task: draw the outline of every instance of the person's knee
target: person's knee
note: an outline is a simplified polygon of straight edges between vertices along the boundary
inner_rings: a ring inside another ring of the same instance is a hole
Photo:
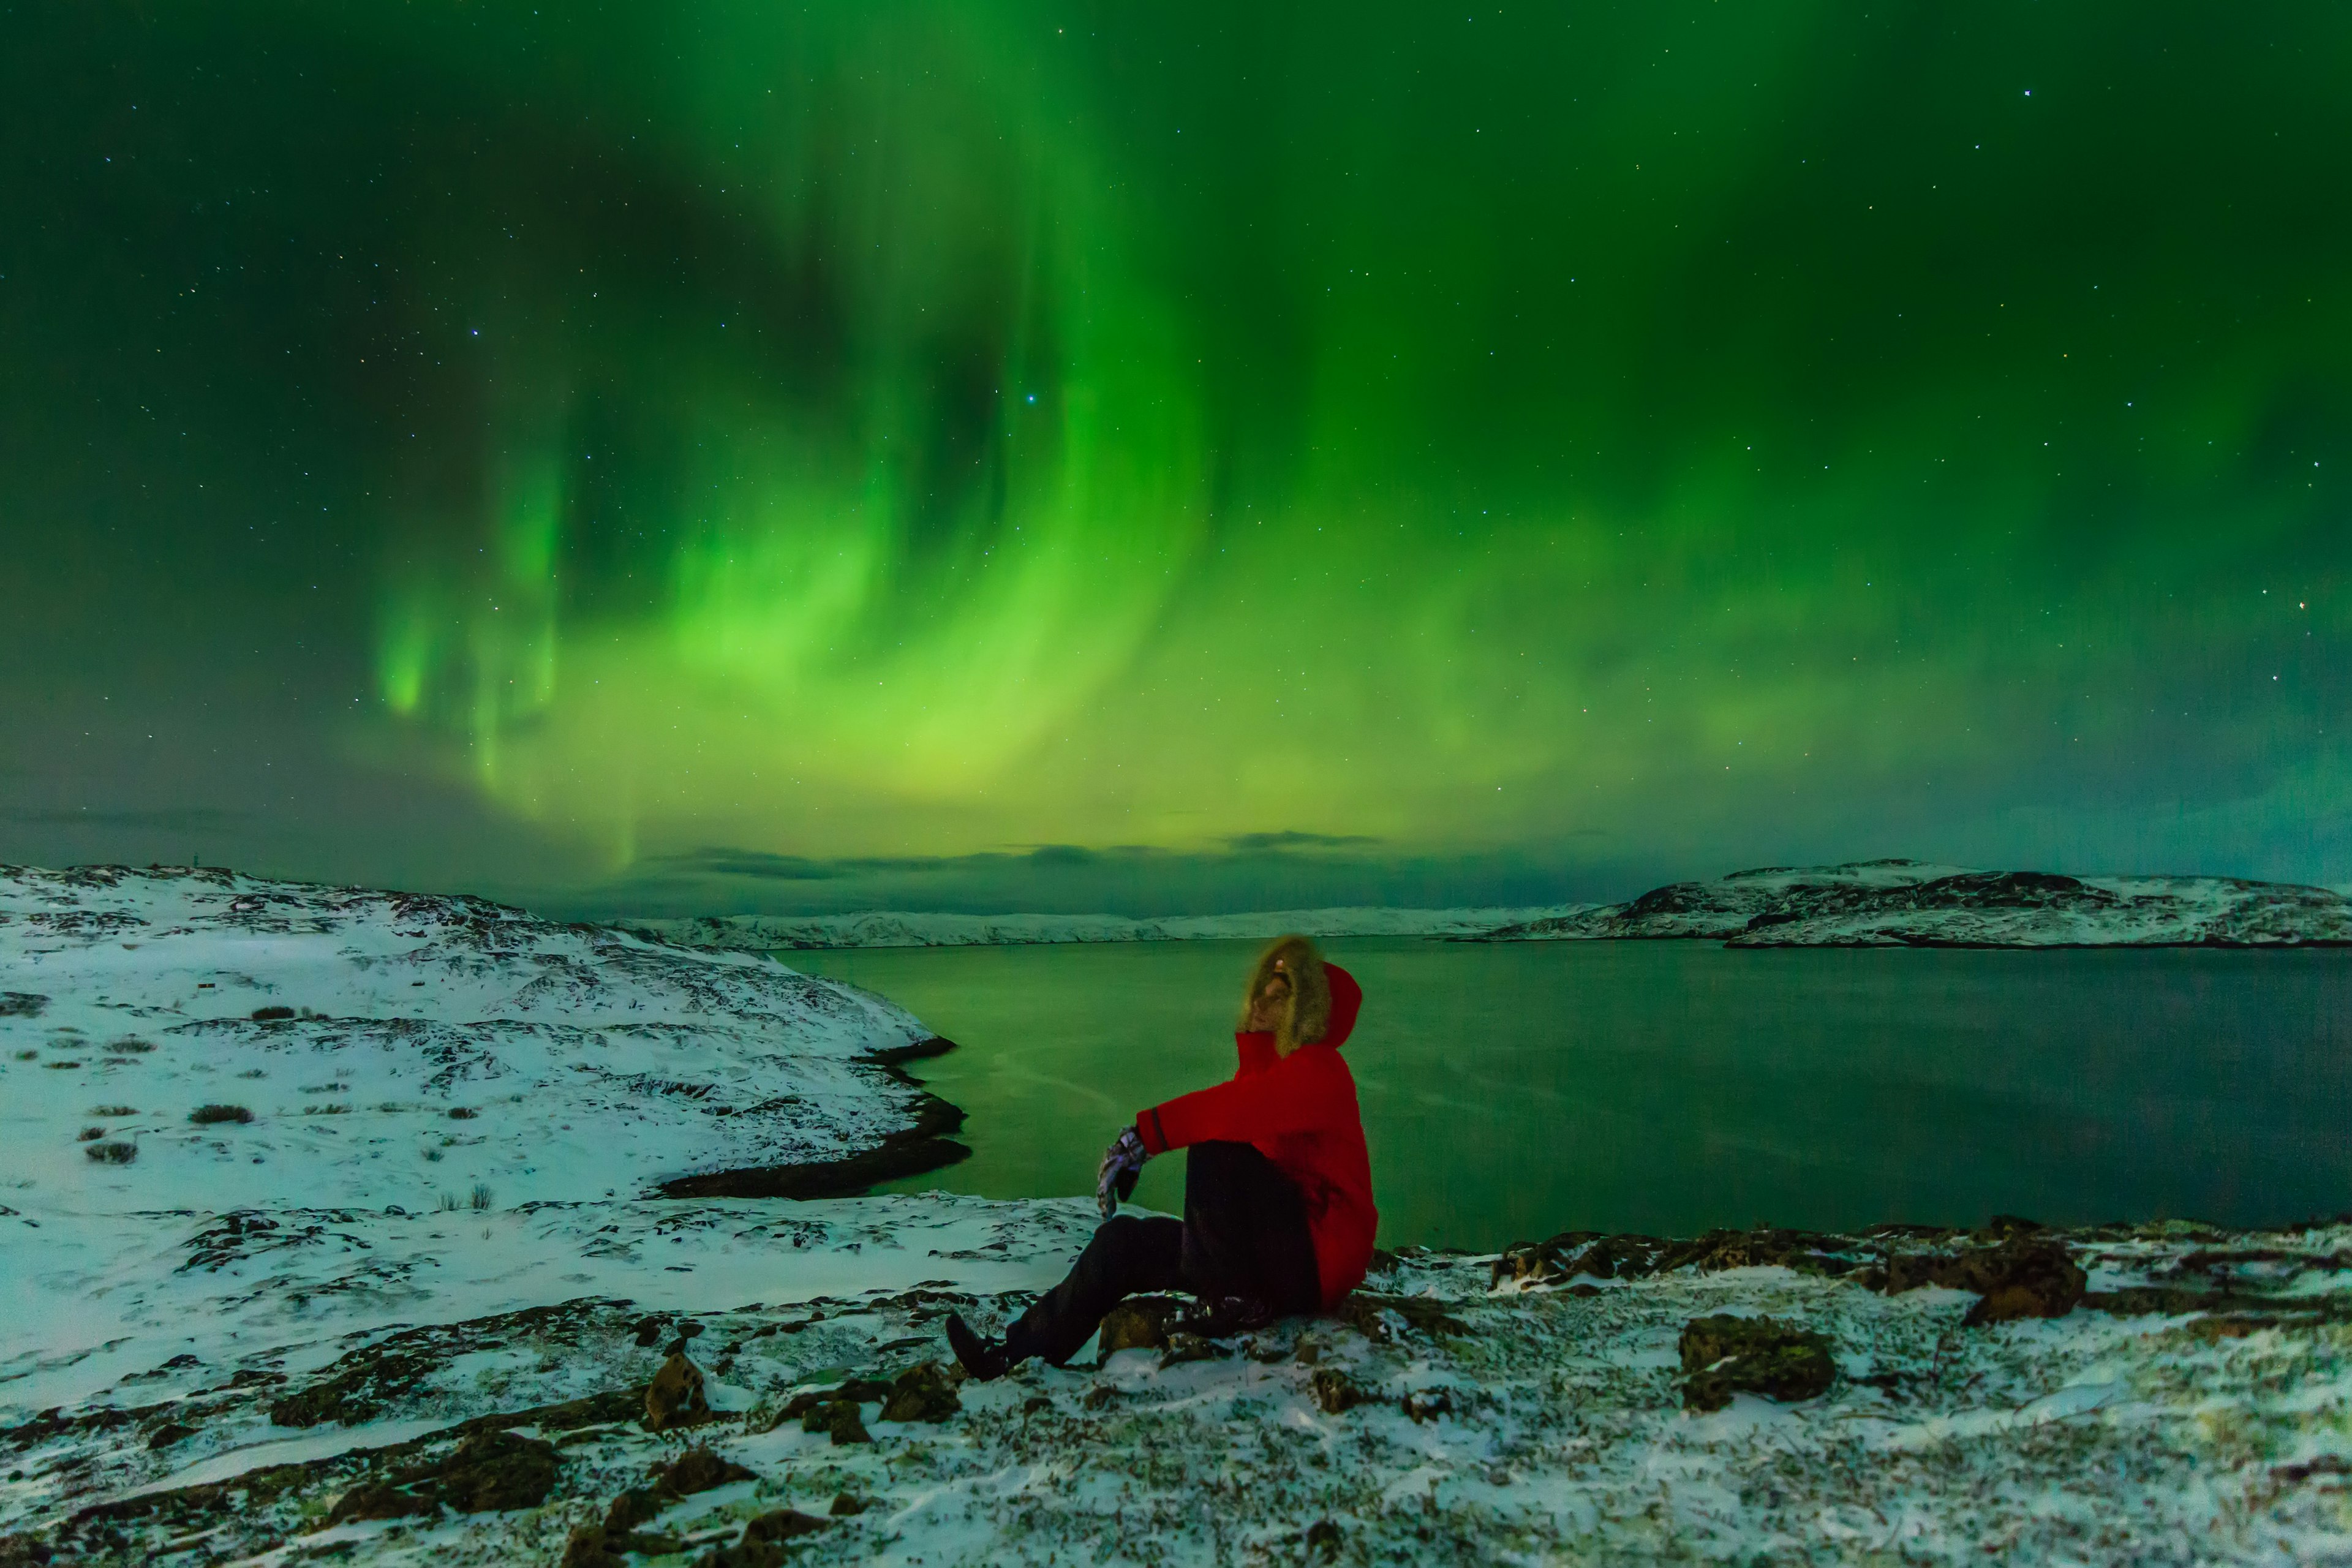
[[[1121,1214],[1104,1221],[1094,1233],[1093,1243],[1110,1250],[1125,1250],[1132,1247],[1144,1226],[1139,1216]]]
[[[1264,1161],[1264,1156],[1252,1145],[1245,1142],[1228,1141],[1213,1141],[1193,1144],[1187,1152],[1188,1169],[1222,1174],[1236,1171]]]

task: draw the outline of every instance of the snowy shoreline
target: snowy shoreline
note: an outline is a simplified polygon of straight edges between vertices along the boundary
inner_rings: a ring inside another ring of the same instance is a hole
[[[1146,919],[1106,915],[971,914],[877,911],[823,916],[715,916],[617,922],[647,936],[707,952],[1260,940],[1292,931],[1319,937],[1413,937],[1465,942],[1706,940],[1734,947],[1903,947],[2008,948],[2175,947],[2268,948],[2352,946],[2352,897],[2340,889],[2219,878],[2064,876],[2036,872],[1996,872],[1892,858],[1816,868],[1774,868],[1734,873],[1717,881],[1668,884],[1625,903],[1428,910],[1359,907]]]

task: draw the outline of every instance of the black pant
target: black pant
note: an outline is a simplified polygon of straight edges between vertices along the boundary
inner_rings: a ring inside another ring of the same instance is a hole
[[[1182,1289],[1205,1299],[1244,1296],[1263,1302],[1278,1314],[1311,1313],[1320,1306],[1319,1273],[1299,1193],[1287,1177],[1255,1147],[1242,1142],[1211,1142],[1192,1145],[1188,1152],[1183,1220],[1118,1215],[1102,1224],[1063,1282],[1031,1306],[1008,1334],[1008,1349],[1016,1360],[1031,1354],[1060,1365],[1083,1346],[1112,1307],[1128,1295]]]

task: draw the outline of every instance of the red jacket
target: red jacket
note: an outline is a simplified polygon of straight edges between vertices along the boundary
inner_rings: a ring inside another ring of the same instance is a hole
[[[1243,1142],[1256,1147],[1299,1188],[1310,1228],[1325,1308],[1337,1305],[1364,1277],[1373,1247],[1378,1219],[1354,1079],[1339,1051],[1361,1009],[1361,988],[1344,969],[1326,964],[1332,1009],[1325,1038],[1278,1057],[1271,1032],[1237,1032],[1238,1069],[1233,1079],[1171,1100],[1138,1115],[1136,1128],[1146,1147],[1153,1155],[1207,1141]]]

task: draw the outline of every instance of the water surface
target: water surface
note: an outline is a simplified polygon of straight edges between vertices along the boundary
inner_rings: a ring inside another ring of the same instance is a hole
[[[1468,944],[1383,939],[1334,942],[1329,951],[1365,984],[1366,1010],[1347,1053],[1360,1085],[1384,1240],[1486,1247],[1575,1227],[1677,1234],[1758,1221],[1834,1229],[1887,1219],[1974,1224],[1999,1211],[2064,1223],[2182,1215],[2252,1225],[2352,1208],[2352,953],[2209,952],[1730,951],[1697,942]],[[1088,1192],[1099,1150],[1139,1108],[1231,1074],[1234,1000],[1256,943],[1173,943],[798,952],[779,958],[890,995],[962,1048],[916,1068],[931,1088],[969,1111],[970,1162],[898,1184],[1013,1197]],[[1181,1205],[1181,1160],[1148,1166],[1138,1201],[1171,1211]]]

